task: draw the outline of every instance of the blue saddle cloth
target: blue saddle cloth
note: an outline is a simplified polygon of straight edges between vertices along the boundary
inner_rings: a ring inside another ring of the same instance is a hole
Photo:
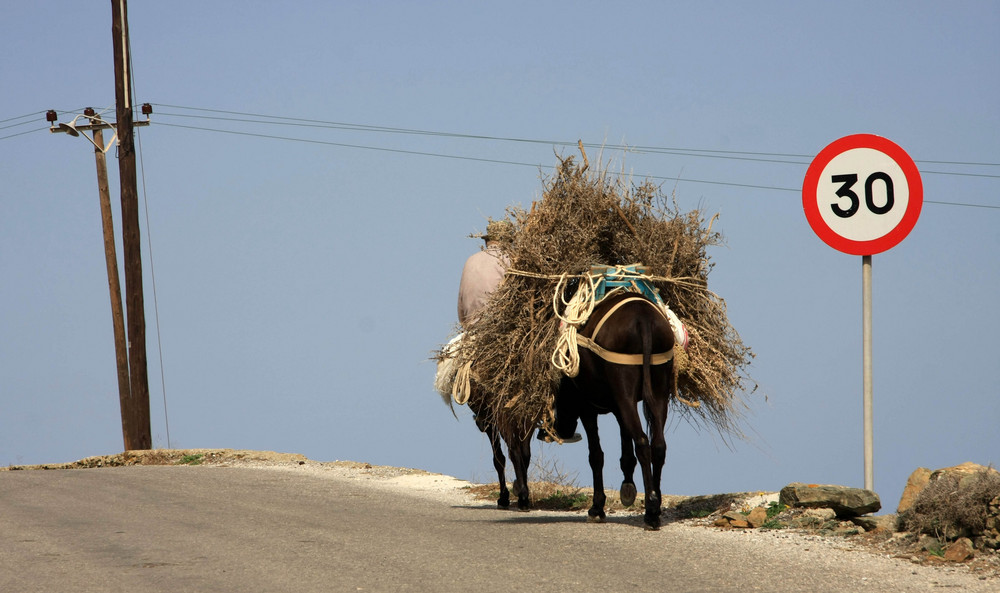
[[[614,266],[598,265],[592,266],[590,274],[594,277],[595,291],[595,301],[598,302],[604,298],[607,293],[616,288],[622,287],[641,294],[658,305],[664,305],[657,289],[652,285],[650,281],[643,277],[646,273],[646,268],[639,264],[625,266]]]

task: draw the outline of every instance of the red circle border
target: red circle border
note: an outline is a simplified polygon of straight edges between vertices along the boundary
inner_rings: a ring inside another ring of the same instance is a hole
[[[906,152],[895,143],[883,137],[870,134],[854,134],[836,140],[828,145],[814,158],[807,171],[803,183],[803,206],[807,220],[820,239],[833,248],[852,255],[872,255],[886,251],[901,242],[914,227],[921,212],[923,200],[923,187],[918,168]],[[902,170],[907,182],[909,195],[906,210],[900,222],[888,233],[876,239],[865,241],[856,241],[840,236],[830,228],[822,218],[817,201],[820,173],[837,156],[846,151],[857,148],[870,148],[889,156]]]

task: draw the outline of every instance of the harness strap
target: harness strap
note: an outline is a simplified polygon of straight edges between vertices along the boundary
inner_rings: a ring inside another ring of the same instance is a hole
[[[591,339],[577,335],[577,341],[578,345],[587,349],[594,353],[601,358],[612,363],[626,365],[642,365],[643,361],[643,354],[626,354],[609,351],[600,346]],[[673,359],[674,354],[673,350],[665,352],[652,354],[650,362],[653,365],[658,365],[666,363]]]
[[[598,322],[591,338],[578,335],[576,339],[579,346],[586,348],[608,362],[626,365],[641,365],[643,361],[643,354],[626,354],[609,351],[598,345],[595,340],[605,321],[611,317],[615,311],[627,303],[635,301],[639,301],[647,303],[662,315],[662,311],[652,302],[641,296],[631,296],[620,301],[608,310]],[[672,350],[665,352],[651,354],[651,364],[656,365],[664,364],[673,359],[674,354]]]

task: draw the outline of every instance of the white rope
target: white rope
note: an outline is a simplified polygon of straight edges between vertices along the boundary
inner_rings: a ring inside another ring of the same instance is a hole
[[[466,404],[470,396],[471,390],[471,370],[472,362],[469,361],[459,367],[456,373],[455,379],[452,390],[452,396],[455,402],[461,405]]]
[[[560,320],[560,334],[554,351],[551,360],[552,365],[569,377],[576,377],[579,372],[579,354],[577,340],[578,327],[582,326],[589,318],[595,306],[596,285],[593,276],[589,274],[581,275],[578,289],[572,298],[566,301],[564,294],[564,284],[567,278],[567,274],[562,274],[553,297],[553,308],[556,315]],[[563,306],[563,314],[559,312],[560,301]]]

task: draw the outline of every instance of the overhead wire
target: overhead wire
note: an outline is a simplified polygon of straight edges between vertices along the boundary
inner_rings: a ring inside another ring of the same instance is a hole
[[[421,136],[520,143],[561,147],[577,147],[581,142],[448,132],[389,126],[318,120],[306,118],[159,103],[152,103],[156,107],[157,125],[217,133],[374,151],[546,169],[554,167],[529,162],[351,143],[205,126],[165,122],[160,117],[214,121],[235,124],[249,124]],[[639,145],[582,143],[585,148],[636,154],[659,154],[677,156],[807,166],[813,157],[809,155],[784,152],[747,151]],[[801,188],[675,176],[643,175],[647,179],[787,192],[800,192]],[[923,169],[920,174],[992,179],[1000,179],[1000,174],[964,171],[945,171]],[[915,160],[916,163],[962,167],[1000,167],[1000,163],[944,160]],[[925,200],[926,203],[946,205],[1000,209],[1000,206]],[[0,123],[36,116],[43,111],[1,121]],[[178,113],[169,110],[183,111]]]
[[[296,127],[422,135],[464,139],[490,140],[562,146],[578,146],[574,142],[466,134],[329,121],[202,108],[192,108],[157,103],[162,107],[228,115],[239,117],[181,114],[158,111],[158,115],[229,122],[274,125],[288,125]],[[376,151],[406,154],[549,169],[553,167],[536,163],[375,146],[295,137],[227,129],[171,123],[159,121],[159,125],[220,133]],[[582,143],[586,147],[635,153],[668,154],[675,155],[808,166],[809,160],[787,160],[791,158],[809,159],[808,155],[762,152],[597,144]],[[802,188],[670,176],[644,175],[649,179],[798,193]],[[1000,179],[1000,175],[951,171],[924,171],[927,174],[951,175]],[[926,203],[933,204],[1000,209],[1000,206],[925,200]],[[916,161],[940,164],[987,166],[1000,166],[996,164],[938,160],[934,161]]]
[[[447,137],[459,139],[475,139],[575,147],[579,141],[522,138],[517,137],[447,132],[320,120],[296,117],[268,115],[256,113],[182,106],[156,103],[156,106],[185,110],[241,116],[240,118],[230,118],[171,113],[158,111],[157,115],[210,119],[251,123],[297,125],[302,127],[329,128],[362,131],[373,131],[389,133]],[[618,144],[602,144],[584,143],[584,147],[593,147],[637,153],[668,154],[709,158],[721,158],[781,163],[800,165],[808,165],[815,155],[792,153],[729,150]],[[1000,167],[1000,163],[935,160],[918,160],[918,163],[971,166]],[[961,174],[955,172],[927,171],[934,174]],[[263,118],[269,121],[244,118]]]
[[[22,120],[26,120],[20,122],[4,126],[0,126],[0,130],[9,129],[35,123],[38,122],[33,118],[38,118],[45,115],[48,110],[38,111],[18,116],[0,120],[0,124]],[[42,131],[48,130],[50,126],[46,126],[2,136],[0,136],[0,140],[3,140]],[[56,110],[57,112],[72,113],[78,113],[82,112],[84,108],[79,108],[74,110]]]

